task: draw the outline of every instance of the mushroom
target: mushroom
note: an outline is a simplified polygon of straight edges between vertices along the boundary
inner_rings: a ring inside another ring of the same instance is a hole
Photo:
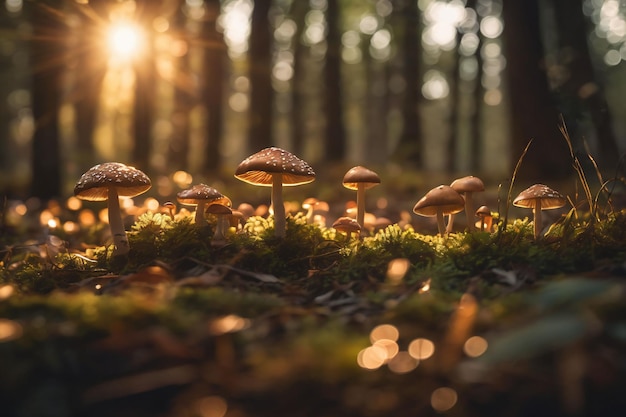
[[[313,197],[309,197],[303,201],[301,205],[303,209],[307,210],[306,216],[305,216],[308,224],[312,224],[313,222],[313,215],[314,207],[318,204],[319,200]]]
[[[475,230],[474,221],[473,223],[472,213],[474,213],[473,204],[473,199],[472,197],[474,192],[481,192],[485,190],[482,180],[474,176],[466,176],[453,181],[450,185],[453,189],[464,196],[465,202],[465,209],[468,227],[469,232]],[[449,228],[451,228],[451,224],[453,221],[453,215],[451,215],[449,221]]]
[[[365,190],[373,187],[381,183],[380,177],[373,171],[361,166],[355,166],[346,172],[343,179],[343,186],[349,189],[357,191],[357,215],[356,219],[360,226],[364,227],[365,203]]]
[[[267,186],[272,186],[271,202],[274,212],[275,237],[284,237],[286,233],[286,218],[282,194],[282,186],[294,186],[309,183],[315,180],[315,171],[304,161],[287,151],[277,147],[271,147],[262,150],[250,156],[240,163],[235,172],[235,177],[252,185]]]
[[[145,173],[133,167],[118,162],[108,162],[93,166],[81,176],[74,189],[74,195],[78,198],[90,201],[101,201],[108,200],[108,213],[109,223],[113,239],[114,248],[113,255],[126,255],[130,249],[126,233],[123,224],[119,202],[119,197],[132,197],[142,194],[151,188],[151,181]]]
[[[173,202],[169,201],[168,201],[164,203],[163,206],[166,210],[168,210],[169,215],[172,220],[175,218],[176,210],[176,206]]]
[[[350,239],[353,232],[359,234],[361,230],[361,226],[359,224],[355,219],[348,217],[339,217],[333,224],[332,227],[336,230],[340,232],[346,233],[348,240]]]
[[[480,218],[480,221],[476,224],[480,224],[480,231],[484,231],[487,230],[488,232],[491,230],[492,222],[492,217],[490,209],[486,206],[483,205],[478,208],[475,213],[475,216]]]
[[[201,183],[194,185],[190,188],[181,191],[177,194],[177,198],[180,203],[185,205],[196,206],[196,210],[194,220],[196,225],[200,227],[206,224],[204,217],[204,209],[206,204],[213,203],[218,203],[230,206],[230,200],[213,187]]]
[[[219,203],[210,203],[205,212],[216,216],[217,218],[216,226],[214,235],[211,241],[211,245],[216,246],[222,246],[226,243],[226,239],[224,227],[224,223],[228,220],[226,218],[232,215],[233,211],[226,205]]]
[[[445,232],[444,215],[457,213],[463,210],[465,202],[462,196],[450,186],[445,185],[441,185],[432,189],[417,202],[413,208],[413,212],[419,215],[429,217],[436,216],[437,220],[439,234],[443,236]]]
[[[534,223],[534,238],[537,240],[543,228],[541,212],[543,210],[562,208],[566,203],[566,198],[558,192],[543,184],[535,184],[523,191],[514,199],[513,204],[515,206],[525,208],[532,208],[534,215],[533,221]]]

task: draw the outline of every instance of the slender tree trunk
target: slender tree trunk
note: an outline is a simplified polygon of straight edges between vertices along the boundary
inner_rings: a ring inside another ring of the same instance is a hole
[[[132,157],[133,163],[145,170],[150,166],[150,156],[152,149],[152,126],[154,119],[154,108],[156,97],[156,84],[157,80],[153,47],[152,39],[149,35],[146,41],[146,48],[145,55],[135,62],[135,97],[133,117],[134,145]],[[147,30],[152,27],[152,22],[155,14],[154,3],[148,0],[137,1],[137,9],[136,18],[142,25]]]
[[[461,74],[461,58],[459,55],[458,44],[460,44],[461,34],[457,31],[457,50],[450,52],[453,54],[452,61],[453,70],[450,82],[450,93],[449,97],[450,107],[449,122],[450,128],[447,146],[447,153],[446,168],[449,173],[455,173],[458,167],[457,160],[457,150],[459,145],[460,137],[459,133],[460,127],[460,84],[462,83]]]
[[[189,52],[178,58],[175,63],[177,72],[174,85],[174,97],[173,110],[171,116],[171,120],[173,127],[173,132],[168,145],[168,166],[173,170],[184,170],[188,169],[188,161],[190,145],[190,113],[193,103],[193,98],[192,87],[189,81],[191,79],[189,61]],[[179,39],[185,39],[190,35],[186,29],[187,17],[184,8],[185,0],[179,0],[179,4],[172,21],[173,30]]]
[[[481,51],[483,43],[482,35],[479,30],[477,34],[479,41],[474,57],[477,63],[477,71],[475,79],[473,81],[473,103],[469,117],[470,129],[469,147],[470,151],[468,169],[469,172],[479,172],[481,163],[481,158],[483,146],[482,140],[482,111],[484,104],[484,88],[482,84],[483,67],[483,63]],[[476,9],[477,0],[468,0],[466,7]],[[480,25],[480,16],[478,22]]]
[[[529,140],[533,139],[533,143],[525,157],[518,174],[519,179],[542,181],[563,178],[572,172],[568,149],[558,129],[558,115],[553,98],[549,89],[544,66],[544,56],[539,24],[538,0],[508,0],[503,5],[505,54],[507,59],[507,73],[511,107],[512,160],[517,161]]]
[[[343,108],[341,86],[341,50],[340,13],[339,2],[331,0],[327,4],[326,18],[328,31],[327,34],[327,43],[328,47],[325,62],[324,70],[325,88],[324,105],[326,117],[326,156],[329,161],[344,161],[346,150],[346,138],[343,121]]]
[[[559,92],[564,100],[570,100],[574,102],[590,115],[594,126],[598,144],[597,148],[599,152],[598,159],[602,166],[613,171],[618,162],[619,152],[615,136],[612,127],[612,117],[601,85],[597,83],[587,42],[588,27],[582,8],[582,0],[553,0],[558,37],[559,57],[566,57],[567,61],[559,62],[568,69],[569,77],[561,87]],[[576,135],[576,114],[566,114],[564,116],[570,132]]]
[[[205,2],[206,12],[204,17],[203,34],[203,40],[207,42],[206,48],[204,52],[204,69],[203,102],[205,103],[207,114],[207,137],[204,168],[208,172],[216,172],[220,163],[220,145],[223,131],[222,114],[224,74],[224,68],[226,57],[226,48],[222,34],[218,30],[216,22],[220,12],[220,0],[210,0]]]
[[[101,35],[101,22],[106,20],[106,0],[93,0],[86,4],[73,4],[78,9],[81,20],[81,34],[77,37],[78,43],[75,82],[70,98],[73,102],[76,115],[75,122],[77,137],[77,156],[78,172],[84,172],[94,164],[94,132],[96,127],[102,83],[107,70],[106,55],[93,45],[98,43]]]
[[[61,194],[60,149],[59,126],[58,118],[61,103],[63,63],[62,58],[64,50],[65,27],[54,10],[61,6],[55,1],[44,1],[33,4],[31,18],[34,32],[31,53],[33,73],[32,80],[32,106],[35,123],[32,151],[32,180],[31,191],[33,196],[45,199],[56,197]]]
[[[271,74],[272,70],[272,56],[271,45],[272,35],[268,19],[271,4],[271,0],[257,0],[254,4],[251,21],[251,31],[249,41],[249,69],[251,88],[249,117],[248,152],[253,153],[272,144],[272,134],[273,94]]]
[[[305,17],[306,13],[309,8],[307,2],[303,1],[297,1],[292,4],[291,16],[296,22],[297,28],[293,38],[294,63],[293,67],[294,71],[292,80],[291,95],[292,104],[291,115],[292,149],[295,155],[303,156],[306,131],[305,91],[306,87],[304,80],[305,74],[305,55],[306,49],[302,43],[301,39],[305,23]]]
[[[406,84],[406,88],[402,108],[403,130],[394,154],[394,159],[420,168],[422,164],[422,133],[419,106],[421,98],[421,56],[422,52],[421,43],[421,27],[417,2],[413,1],[402,2],[402,7],[398,7],[397,12],[401,15],[404,22],[400,53],[403,54],[404,60],[403,78]]]

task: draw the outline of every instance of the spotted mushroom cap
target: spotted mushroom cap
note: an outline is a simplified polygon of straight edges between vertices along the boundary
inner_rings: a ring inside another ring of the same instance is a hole
[[[446,185],[440,185],[440,186],[433,188],[416,203],[413,209],[414,213],[423,216],[429,217],[436,216],[439,209],[445,214],[454,214],[463,210],[465,203],[465,201],[461,195],[451,187]]]
[[[523,191],[514,199],[513,204],[514,206],[526,208],[535,208],[537,204],[537,200],[541,200],[541,210],[554,209],[563,207],[567,201],[565,197],[558,192],[543,184],[535,184]]]
[[[181,204],[192,205],[197,205],[199,201],[224,204],[229,205],[230,201],[229,199],[214,188],[202,183],[201,184],[197,184],[187,189],[180,191],[177,195],[177,199]]]
[[[453,181],[450,185],[453,189],[460,193],[471,192],[481,192],[485,190],[484,184],[482,180],[477,177],[473,176],[467,176],[465,177],[459,178]]]
[[[243,181],[254,185],[267,186],[272,186],[272,174],[278,173],[282,174],[282,183],[286,186],[292,186],[304,184],[311,182],[315,180],[315,173],[309,164],[287,151],[277,147],[271,147],[262,150],[248,157],[242,161],[236,170],[235,177]]]
[[[103,201],[108,199],[108,188],[114,187],[120,197],[133,197],[143,193],[151,188],[151,182],[148,176],[140,170],[124,164],[115,162],[107,162],[95,166],[91,168],[83,174],[75,186],[74,191],[74,195],[80,199],[92,201]]]
[[[343,179],[343,186],[349,189],[357,190],[360,183],[365,185],[365,189],[371,188],[381,183],[381,180],[377,173],[373,171],[362,166],[355,166],[346,172]]]
[[[335,230],[346,233],[356,232],[360,232],[361,228],[359,224],[354,218],[348,217],[340,217],[334,222],[332,226]]]

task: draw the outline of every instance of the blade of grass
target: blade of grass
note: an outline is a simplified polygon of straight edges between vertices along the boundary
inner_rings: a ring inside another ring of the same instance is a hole
[[[524,149],[517,162],[512,175],[509,186],[504,211],[504,217],[502,227],[498,229],[498,235],[500,235],[508,223],[508,217],[509,207],[513,198],[511,198],[514,182],[524,157],[528,151],[533,140],[534,139],[530,139],[528,143]]]

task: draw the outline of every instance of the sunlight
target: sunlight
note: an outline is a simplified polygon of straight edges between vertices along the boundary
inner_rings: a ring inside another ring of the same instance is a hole
[[[125,21],[121,21],[110,26],[107,31],[107,45],[110,55],[115,58],[122,60],[130,60],[137,56],[142,50],[144,41],[141,29],[136,25],[130,22]]]

